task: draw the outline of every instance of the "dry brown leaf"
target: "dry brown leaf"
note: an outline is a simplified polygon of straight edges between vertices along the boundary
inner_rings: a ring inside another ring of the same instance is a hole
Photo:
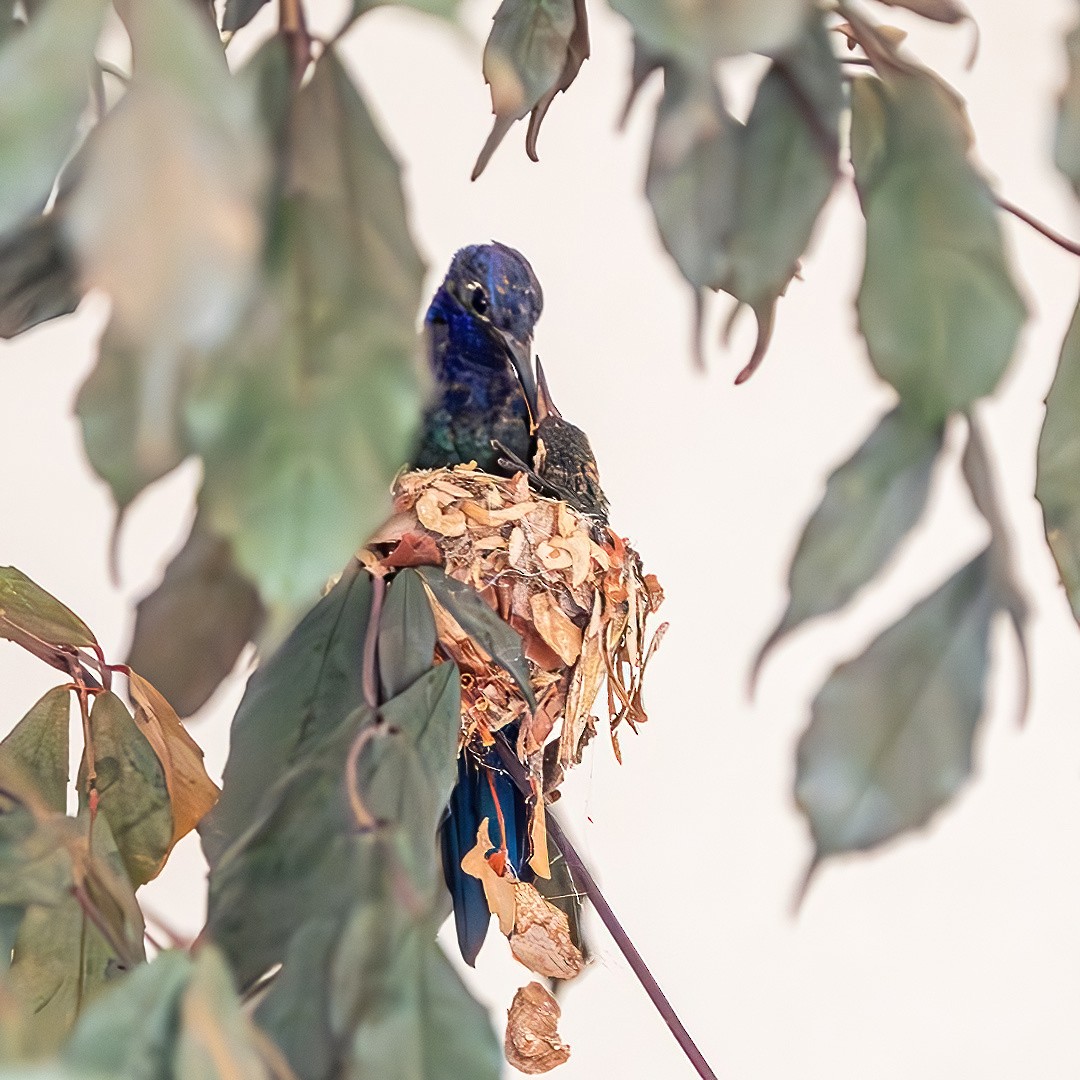
[[[567,549],[555,546],[550,540],[544,540],[537,547],[537,557],[546,570],[560,570],[570,568],[573,563],[573,556]]]
[[[510,877],[499,876],[486,857],[494,848],[489,832],[489,820],[485,817],[478,828],[477,843],[461,860],[461,868],[468,874],[480,880],[483,887],[489,910],[497,916],[501,932],[508,937],[514,931],[516,918],[516,882]]]
[[[429,488],[420,496],[415,505],[416,515],[421,524],[432,532],[449,537],[461,536],[465,533],[467,526],[465,515],[460,509],[454,508],[443,510],[445,494]]]
[[[566,666],[573,665],[581,654],[582,644],[582,630],[573,623],[549,592],[536,592],[530,598],[530,607],[533,623],[543,639],[559,656]]]
[[[395,549],[381,561],[384,567],[394,569],[426,565],[441,566],[443,562],[442,554],[432,537],[414,530],[403,532]]]
[[[566,914],[545,899],[531,884],[519,882],[514,885],[516,904],[513,931],[510,937],[511,950],[516,959],[537,974],[552,978],[569,979],[579,975],[584,966],[584,957],[572,941]]]
[[[220,791],[204,770],[202,750],[190,736],[167,700],[145,679],[132,670],[129,674],[130,695],[133,701],[135,719],[161,763],[169,796],[174,828],[170,848],[181,838],[193,829],[217,801]]]
[[[504,1046],[507,1063],[521,1072],[531,1075],[544,1073],[566,1062],[570,1055],[570,1047],[561,1040],[557,1029],[562,1010],[553,995],[540,984],[534,981],[518,989],[509,1010]]]

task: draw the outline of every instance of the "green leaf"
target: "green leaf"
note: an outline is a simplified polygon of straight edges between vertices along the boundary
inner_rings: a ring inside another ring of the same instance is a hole
[[[434,618],[421,577],[413,570],[405,568],[396,575],[389,587],[381,616],[378,643],[379,672],[383,699],[397,696],[431,668],[437,640]]]
[[[762,649],[757,664],[782,637],[804,621],[840,609],[879,572],[922,513],[926,501],[933,465],[942,444],[942,429],[929,430],[898,406],[886,415],[854,455],[830,475],[823,498],[806,525],[794,557],[789,574],[790,601],[783,617]]]
[[[1080,621],[1080,306],[1078,306],[1063,344],[1057,371],[1046,400],[1046,413],[1039,444],[1035,495],[1042,506],[1046,535],[1075,617]]]
[[[343,938],[335,965],[335,987],[339,999],[350,986],[360,999],[359,1021],[351,1040],[351,1066],[354,1075],[387,1077],[396,1080],[436,1080],[450,1076],[463,1080],[493,1080],[501,1074],[502,1056],[486,1010],[472,998],[427,928],[411,928],[388,936],[378,908],[368,908],[359,913],[356,921]]]
[[[348,75],[333,53],[327,52],[298,96],[291,117],[286,193],[275,226],[275,260],[266,289],[245,329],[213,358],[185,411],[190,444],[203,455],[206,475],[200,501],[211,530],[231,542],[238,568],[253,580],[280,625],[304,609],[387,511],[389,485],[413,441],[422,399],[415,326],[423,267],[407,231],[399,170]]]
[[[949,24],[955,24],[971,17],[967,10],[956,0],[881,0],[881,2],[889,6],[904,8],[928,19]]]
[[[813,701],[811,723],[799,741],[795,797],[810,823],[816,851],[814,861],[839,852],[868,849],[922,825],[956,793],[970,775],[973,736],[983,708],[990,622],[995,606],[990,583],[988,558],[985,551],[875,639],[862,655],[837,667]]]
[[[142,1080],[157,1080],[172,1076],[172,1058],[177,1036],[180,999],[191,975],[192,961],[187,952],[168,950],[159,954],[150,964],[139,966],[94,1002],[81,1017],[63,1053],[63,1058],[72,1068],[88,1073]]]
[[[119,510],[124,510],[144,488],[175,469],[190,452],[184,445],[176,414],[175,391],[161,386],[146,362],[144,350],[129,343],[111,323],[106,329],[100,343],[97,363],[80,389],[76,400],[75,411],[80,421],[86,454],[94,470],[109,486]],[[171,361],[161,358],[164,365]]]
[[[126,965],[84,913],[77,900],[69,894],[61,903],[50,907],[32,906],[27,910],[17,938],[8,984],[25,1012],[22,1052],[29,1056],[43,1056],[54,1052],[66,1039],[79,1014]],[[92,829],[92,860],[88,868],[87,889],[113,931],[136,961],[143,957],[141,916],[106,820],[99,816]],[[84,813],[78,821],[85,837],[88,833],[89,815]]]
[[[90,719],[100,813],[108,822],[129,877],[136,886],[151,880],[161,869],[171,845],[173,828],[168,792],[163,768],[150,744],[121,700],[112,692],[102,692],[95,697]],[[84,798],[87,779],[87,760],[84,753],[78,784]]]
[[[198,515],[186,544],[167,567],[161,584],[138,603],[132,643],[126,663],[153,683],[182,717],[190,716],[205,704],[224,678],[232,671],[243,649],[257,635],[265,614],[253,584],[236,569],[227,543],[209,532]]]
[[[519,635],[491,609],[471,586],[448,576],[440,568],[424,566],[415,568],[437,602],[449,612],[467,634],[500,666],[510,674],[531,708],[535,710],[537,705]]]
[[[329,987],[327,977],[340,933],[339,921],[333,918],[307,921],[297,932],[291,942],[280,973],[259,1003],[255,1016],[256,1023],[270,1035],[289,1061],[299,1080],[329,1080],[334,1075],[336,1052],[329,1026]]]
[[[1080,26],[1076,26],[1068,34],[1065,39],[1069,70],[1068,79],[1060,98],[1055,139],[1054,156],[1057,167],[1071,182],[1075,191],[1080,195]]]
[[[838,174],[839,126],[844,96],[840,70],[823,23],[816,18],[796,45],[777,59],[761,82],[746,127],[742,129],[734,223],[724,240],[732,266],[720,287],[754,311],[759,329],[755,352],[738,380],[747,379],[762,359],[771,337],[775,306],[791,280]]]
[[[186,345],[208,349],[221,343],[234,327],[254,288],[262,244],[263,204],[268,173],[265,143],[258,120],[254,88],[248,80],[230,76],[217,35],[195,4],[144,0],[124,10],[134,63],[129,91],[96,129],[65,219],[86,282],[110,293],[115,330],[140,353],[148,384],[157,391],[161,419],[169,416],[181,389]]]
[[[15,567],[0,567],[0,636],[24,645],[29,638],[55,646],[94,647],[97,641],[88,627],[71,611]]]
[[[66,812],[69,756],[70,690],[65,687],[54,687],[40,699],[0,743],[0,752],[17,762],[33,780],[37,791],[47,808],[62,815]]]
[[[636,36],[655,56],[707,72],[719,58],[750,52],[775,53],[791,45],[800,33],[813,7],[812,0],[758,0],[754,3],[701,2],[687,3],[683,0],[612,0],[612,7],[629,20]]]
[[[892,73],[886,81],[865,77],[852,80],[852,153],[856,182],[867,223],[866,260],[857,304],[860,323],[875,369],[930,426],[940,424],[951,411],[963,409],[995,388],[1012,354],[1026,312],[1007,265],[992,191],[969,159],[970,137],[966,115],[960,102],[927,72]]]
[[[484,53],[483,72],[490,89],[495,123],[473,169],[472,180],[478,177],[513,124],[532,111],[528,140],[529,156],[536,160],[535,144],[540,125],[555,95],[571,85],[590,51],[586,9],[583,0],[503,0],[496,13]]]
[[[76,139],[78,122],[88,100],[89,74],[106,7],[104,0],[50,0],[25,30],[8,37],[0,51],[0,99],[5,103],[0,123],[0,233],[7,233],[29,215],[42,211],[58,174]]]
[[[221,29],[225,32],[233,32],[244,27],[258,12],[268,0],[226,0],[222,21]]]
[[[267,790],[295,763],[311,740],[320,740],[334,731],[341,721],[364,703],[361,675],[362,644],[366,634],[372,593],[369,575],[354,562],[331,591],[315,606],[276,653],[262,664],[252,676],[232,724],[229,757],[225,767],[221,799],[199,827],[203,848],[212,869],[218,865],[224,853],[255,821]]]
[[[251,1023],[243,1012],[226,965],[217,950],[208,945],[198,950],[181,1006],[181,1022],[174,1062],[176,1080],[265,1080],[271,1076],[255,1045]]]
[[[45,321],[73,312],[79,304],[83,291],[77,280],[75,267],[62,235],[56,213],[49,212],[21,223],[0,238],[0,337],[11,338]]]
[[[718,288],[732,273],[725,242],[735,222],[742,127],[726,109],[710,72],[701,73],[675,65],[665,67],[665,91],[658,107],[646,179],[646,194],[654,212],[662,241],[688,282],[698,288]]]

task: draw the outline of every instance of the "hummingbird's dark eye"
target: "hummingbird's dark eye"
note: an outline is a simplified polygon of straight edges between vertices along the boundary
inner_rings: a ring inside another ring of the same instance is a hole
[[[487,314],[489,307],[488,299],[481,285],[474,283],[469,288],[469,296],[471,307],[477,314],[483,316]]]

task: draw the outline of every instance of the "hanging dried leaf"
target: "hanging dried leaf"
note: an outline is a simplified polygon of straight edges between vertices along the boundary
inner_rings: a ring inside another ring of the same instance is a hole
[[[500,931],[508,937],[514,932],[516,907],[516,883],[513,878],[497,872],[488,859],[488,855],[496,850],[490,838],[489,822],[486,817],[481,823],[477,836],[477,845],[462,858],[461,866],[464,871],[482,882],[489,910],[498,917]]]
[[[553,996],[537,982],[531,982],[516,992],[508,1014],[504,1048],[507,1062],[522,1073],[533,1075],[547,1072],[569,1060],[570,1047],[563,1042],[557,1031],[561,1010]]]
[[[132,670],[129,675],[129,687],[135,707],[135,718],[140,730],[151,745],[162,767],[168,792],[173,825],[170,847],[194,828],[216,803],[221,792],[205,771],[202,750],[186,730],[170,704],[150,683]]]
[[[510,936],[510,947],[515,958],[533,972],[551,978],[570,979],[580,974],[584,967],[584,957],[572,940],[566,914],[544,898],[532,884],[519,882],[515,886],[515,906],[513,931]]]

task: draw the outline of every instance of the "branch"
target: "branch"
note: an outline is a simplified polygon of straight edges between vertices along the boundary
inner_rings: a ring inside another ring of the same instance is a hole
[[[548,806],[545,813],[547,830],[557,844],[573,874],[575,882],[580,882],[584,892],[592,902],[599,916],[655,1007],[671,1031],[683,1052],[703,1080],[716,1080],[716,1075],[696,1045],[601,892],[600,888]],[[497,750],[504,766],[517,787],[527,796],[534,794],[525,770],[501,730],[494,734]]]
[[[1080,256],[1080,243],[1073,241],[1041,221],[1022,208],[1001,195],[995,194],[994,199],[998,206],[1003,210],[1011,214],[1053,243],[1074,255]]]

